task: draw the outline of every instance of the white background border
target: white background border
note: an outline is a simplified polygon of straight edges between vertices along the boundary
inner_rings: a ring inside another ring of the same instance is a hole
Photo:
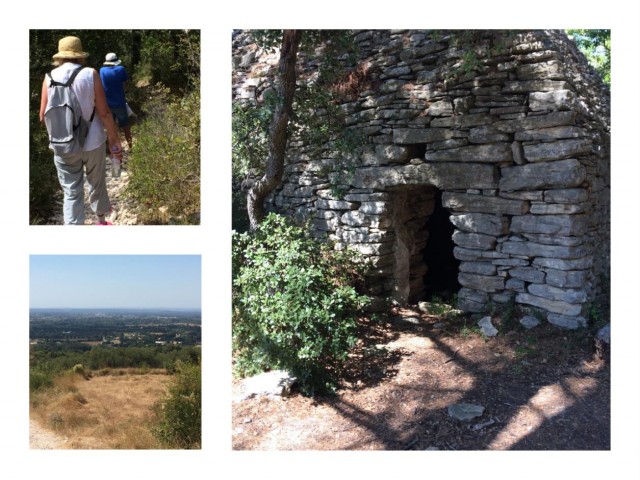
[[[237,3],[112,1],[97,5],[35,1],[14,4],[10,12],[5,9],[1,43],[6,64],[0,79],[2,89],[3,176],[0,194],[2,241],[0,252],[0,304],[2,308],[0,338],[0,470],[6,479],[145,478],[165,479],[181,477],[251,478],[255,476],[317,478],[399,478],[406,475],[484,478],[557,478],[602,479],[624,470],[624,478],[640,477],[639,406],[640,402],[638,284],[639,199],[640,75],[640,10],[637,2],[620,3],[539,1],[533,2],[465,1],[449,2],[407,1],[377,6],[373,3],[325,0],[316,3],[243,1]],[[612,451],[606,452],[239,452],[231,451],[230,394],[230,117],[231,29],[236,28],[611,28],[613,59],[612,85],[613,257],[613,340]],[[40,28],[190,28],[202,30],[202,225],[198,227],[124,227],[105,229],[28,226],[28,30]],[[202,255],[203,289],[203,450],[194,452],[140,451],[31,451],[28,447],[28,271],[30,254],[197,254]]]

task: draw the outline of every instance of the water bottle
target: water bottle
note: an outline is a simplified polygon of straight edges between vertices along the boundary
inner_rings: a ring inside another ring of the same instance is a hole
[[[116,178],[120,177],[121,169],[121,159],[116,156],[121,150],[116,144],[111,150],[112,176]]]

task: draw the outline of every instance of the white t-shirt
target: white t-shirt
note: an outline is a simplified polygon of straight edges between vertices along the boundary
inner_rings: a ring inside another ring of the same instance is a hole
[[[84,68],[76,77],[71,87],[73,91],[80,103],[83,117],[88,121],[90,119],[95,106],[95,95],[93,77],[93,68]],[[101,119],[96,111],[83,147],[83,151],[89,151],[94,150],[102,145],[106,140],[106,134]],[[52,79],[58,82],[66,82],[70,77],[72,73],[79,65],[71,62],[67,62],[51,71]],[[50,85],[49,78],[50,77],[46,76],[48,86]]]

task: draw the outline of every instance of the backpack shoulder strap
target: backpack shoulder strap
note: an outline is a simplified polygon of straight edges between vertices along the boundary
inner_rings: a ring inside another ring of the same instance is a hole
[[[77,76],[84,67],[83,66],[79,66],[76,70],[74,70],[72,74],[66,84],[66,86],[70,86],[73,82]]]
[[[77,76],[84,67],[80,66],[75,70],[73,72],[67,81],[68,82],[59,82],[54,80],[51,75],[51,72],[48,72],[47,75],[49,77],[50,81],[50,86],[60,86],[69,87],[73,82]]]
[[[47,75],[50,81],[49,86],[55,86],[62,85],[64,84],[55,81],[52,77],[51,72],[47,72],[46,76]]]

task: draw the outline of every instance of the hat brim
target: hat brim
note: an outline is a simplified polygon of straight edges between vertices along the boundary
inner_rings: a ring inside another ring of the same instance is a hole
[[[118,60],[114,62],[104,62],[103,65],[108,66],[116,66],[121,64],[122,63],[121,60]]]
[[[51,58],[56,59],[71,59],[86,58],[90,55],[89,54],[85,52],[66,51],[62,51],[57,53]]]

